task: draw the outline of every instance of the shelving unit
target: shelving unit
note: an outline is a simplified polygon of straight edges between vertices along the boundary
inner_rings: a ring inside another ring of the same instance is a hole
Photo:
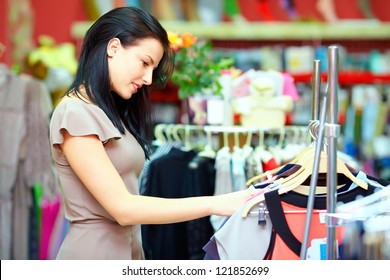
[[[350,86],[356,84],[390,84],[390,74],[373,74],[369,72],[365,71],[349,71],[347,72],[339,72],[338,81],[341,86]],[[153,102],[158,102],[179,103],[177,95],[177,86],[170,84],[163,90],[154,92],[151,97]],[[296,82],[305,83],[310,83],[312,78],[312,73],[306,73],[302,74],[293,74],[292,76]],[[321,81],[327,81],[327,73],[321,73]]]
[[[390,84],[390,74],[373,74],[369,72],[365,71],[352,71],[344,72],[340,71],[338,76],[339,80],[339,84],[343,86],[352,85],[361,83],[362,84]],[[292,75],[296,82],[300,82],[309,83],[312,77],[312,73],[305,74],[296,74]],[[327,79],[327,73],[321,73],[321,80],[326,81]]]
[[[354,40],[386,40],[390,41],[390,23],[382,23],[375,21],[342,21],[336,24],[300,22],[296,22],[252,23],[227,23],[205,24],[197,22],[165,21],[160,21],[165,29],[180,32],[190,32],[201,38],[212,40],[232,40],[236,41],[247,40],[334,40],[340,39],[343,40],[349,39]],[[90,22],[75,22],[71,31],[72,36],[77,39],[82,39],[86,31],[92,23]]]
[[[381,51],[390,49],[390,23],[383,23],[376,21],[355,21],[347,20],[334,24],[306,22],[281,22],[265,23],[261,22],[239,23],[227,23],[205,24],[199,22],[165,21],[161,22],[165,29],[181,33],[184,32],[190,32],[200,38],[212,41],[214,46],[220,48],[246,48],[275,45],[329,45],[337,43],[346,47],[348,51],[357,52],[365,52],[372,49],[376,49]],[[72,36],[78,43],[81,43],[85,33],[93,22],[75,22],[71,29]]]
[[[373,49],[376,49],[381,51],[390,50],[390,23],[383,23],[376,21],[367,20],[363,21],[357,20],[345,20],[334,24],[306,22],[259,22],[225,23],[205,24],[197,22],[169,21],[160,21],[165,29],[181,33],[184,32],[190,32],[200,38],[212,41],[214,47],[235,49],[277,45],[291,46],[292,45],[324,45],[339,44],[345,47],[348,51],[367,52]],[[370,84],[390,84],[390,74],[376,75],[368,72],[358,71],[351,71],[345,72],[341,71],[339,74],[339,81],[340,85],[351,85],[359,83]],[[163,102],[178,103],[177,94],[177,88],[173,85],[169,85],[164,91],[158,91],[152,95],[152,101],[159,102]],[[92,22],[75,22],[72,27],[71,32],[72,36],[76,41],[79,49],[81,45],[86,30],[91,26]],[[311,73],[293,75],[296,82],[305,82],[309,83],[311,80]],[[326,80],[327,73],[323,73],[321,79]]]

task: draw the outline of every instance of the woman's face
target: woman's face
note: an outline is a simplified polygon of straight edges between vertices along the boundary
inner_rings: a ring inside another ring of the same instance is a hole
[[[111,89],[124,99],[130,99],[133,94],[144,85],[150,85],[152,82],[152,76],[154,69],[156,69],[163,55],[163,48],[160,42],[154,38],[148,38],[140,40],[136,46],[123,47],[119,39],[115,38],[109,41],[107,48],[108,62],[108,66]]]

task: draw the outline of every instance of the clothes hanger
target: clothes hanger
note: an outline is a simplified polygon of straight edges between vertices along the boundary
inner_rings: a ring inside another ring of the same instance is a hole
[[[223,147],[228,148],[229,148],[229,141],[228,134],[227,132],[223,132]]]
[[[303,183],[313,174],[314,152],[307,151],[305,155],[300,157],[300,161],[296,162],[302,164],[300,168],[295,173],[288,177],[279,180],[280,186],[278,192],[280,195],[288,192],[293,190],[298,192]],[[349,179],[360,187],[367,191],[369,185],[365,182],[354,176],[345,164],[345,163],[338,158],[336,158],[337,167],[336,170],[337,174],[343,174]],[[259,203],[264,201],[264,195],[262,194],[255,197],[248,202],[245,206],[242,212],[242,216],[246,217],[251,208]],[[321,152],[319,168],[318,173],[327,173],[328,167],[327,161],[328,157],[325,152]]]
[[[283,188],[287,188],[287,192],[291,187],[296,191],[298,191],[303,182],[308,179],[313,172],[312,166],[314,162],[314,154],[306,153],[308,154],[296,163],[302,165],[299,171],[298,169],[299,175],[294,176],[296,173],[286,178],[288,179],[282,182]],[[337,174],[342,174],[357,185],[365,190],[369,189],[368,188],[368,184],[354,175],[352,173],[342,160],[336,157],[337,166],[336,170]],[[319,173],[327,173],[328,168],[327,159],[328,161],[328,156],[325,152],[321,152],[321,157],[319,169]],[[300,172],[301,168],[303,172]]]
[[[246,141],[243,146],[242,149],[243,154],[244,158],[248,158],[253,151],[253,148],[251,144],[252,140],[252,133],[253,132],[249,131],[247,133]]]
[[[302,173],[301,172],[306,165],[307,167],[307,160],[309,159],[310,162],[313,162],[315,155],[315,142],[312,142],[312,144],[301,151],[290,163],[290,164],[294,164],[302,166],[301,167],[298,171],[290,175],[286,180],[292,180]],[[317,131],[316,127],[319,125],[319,121],[314,121],[310,122],[308,127],[309,133],[312,139],[315,140],[317,139],[316,131]],[[296,191],[299,192],[300,190],[302,194],[306,194],[306,191],[304,191],[304,187],[298,187]],[[310,168],[312,168],[312,165],[310,165]],[[326,160],[327,162],[327,157]],[[352,175],[354,178],[353,174]]]
[[[182,136],[180,135],[179,130],[184,129],[184,125],[180,124],[176,124],[172,127],[172,131],[171,131],[173,138],[176,142],[183,142]]]
[[[216,153],[213,148],[212,145],[212,138],[211,131],[207,130],[206,133],[207,139],[207,143],[202,151],[201,151],[197,154],[202,157],[205,157],[213,159],[216,157]]]
[[[265,148],[265,143],[264,145],[265,134],[263,129],[259,129],[258,132],[258,134],[259,138],[257,147],[254,150],[255,157],[259,159],[261,162]],[[257,175],[247,180],[246,184],[248,187],[252,185],[253,185],[253,183],[262,179],[266,177],[268,173],[262,173],[259,175]],[[276,170],[275,173],[277,172]]]
[[[240,145],[239,136],[240,133],[236,131],[234,133],[233,131],[234,140],[232,149],[234,153],[241,153],[241,149]]]
[[[286,139],[285,143],[283,147],[283,151],[280,156],[280,162],[284,164],[291,161],[293,159],[298,155],[303,148],[304,147],[308,146],[303,144],[303,142],[301,134],[303,133],[299,127],[293,126],[291,131],[286,131]]]
[[[224,131],[223,132],[222,137],[223,135],[222,142],[222,146],[217,152],[217,157],[221,156],[222,157],[231,157],[231,152],[229,142],[228,132]]]
[[[248,187],[252,185],[255,182],[265,178],[269,178],[280,170],[284,167],[284,165],[271,170],[270,170],[255,176],[247,180],[246,184]],[[259,157],[261,157],[261,152],[264,151],[264,130],[260,129],[259,132],[259,144],[257,148],[256,147],[255,152],[259,153]],[[283,130],[280,136],[278,141],[278,145],[281,145],[284,139],[285,135],[284,130]]]
[[[164,130],[167,125],[162,123],[156,125],[154,131],[155,140],[153,142],[154,145],[159,146],[167,142],[167,140],[164,135]]]
[[[167,124],[164,129],[164,133],[166,138],[168,142],[172,142],[174,141],[173,134],[173,130],[174,124]]]
[[[337,166],[337,174],[342,174],[355,183],[359,186],[366,190],[368,189],[367,183],[355,177],[350,170],[340,158],[336,156]],[[315,149],[314,148],[310,149],[306,149],[303,153],[303,156],[299,156],[295,164],[301,165],[301,169],[308,170],[312,175],[312,167],[314,159]],[[320,162],[323,166],[322,172],[318,173],[327,173],[327,163],[328,157],[326,152],[321,152],[321,161]],[[317,136],[312,133],[317,130],[314,128],[319,125],[319,121],[312,121],[309,125],[309,131],[313,139],[317,139]],[[290,180],[295,178],[294,174],[288,177]],[[324,142],[325,149],[327,147],[327,143]],[[310,161],[310,165],[306,164]]]
[[[287,165],[283,165],[274,169],[270,170],[269,170],[261,174],[255,176],[249,179],[246,183],[247,186],[251,186],[255,182],[270,176],[274,175],[279,171]],[[314,153],[314,148],[310,146],[302,149],[302,151],[292,160],[287,164],[298,164],[301,160],[304,157],[309,153]],[[294,174],[293,174],[289,176],[294,176],[299,175],[295,172]]]
[[[272,134],[272,131],[276,131],[273,136],[277,136],[277,141],[275,145],[270,145],[268,149],[268,151],[272,154],[276,161],[276,162],[280,163],[283,161],[281,161],[283,150],[285,145],[284,145],[286,137],[286,132],[285,128],[282,127],[282,128],[271,130],[271,132]]]
[[[186,151],[187,152],[192,150],[193,148],[191,144],[191,127],[188,125],[187,124],[184,128],[184,145],[181,149],[182,151]]]
[[[286,164],[281,166],[263,173],[255,176],[249,179],[246,183],[247,187],[252,186],[254,182],[258,181],[267,177],[269,178],[276,173],[286,166]],[[302,160],[300,159],[308,154],[306,153],[314,153],[314,144],[313,141],[310,145],[302,149],[298,155],[294,156],[296,157],[287,163],[288,164],[296,164]],[[317,126],[317,122],[310,122],[308,128],[309,132],[312,139],[316,139],[316,136],[313,131],[315,131],[315,126]],[[297,176],[299,174],[293,173]],[[260,132],[264,133],[263,131]],[[293,176],[295,175],[290,175]]]

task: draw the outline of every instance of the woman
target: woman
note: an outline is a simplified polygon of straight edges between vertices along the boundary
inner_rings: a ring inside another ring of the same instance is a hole
[[[170,199],[142,196],[138,192],[138,179],[149,151],[147,147],[153,135],[148,86],[163,86],[170,77],[173,69],[173,56],[166,32],[155,18],[143,10],[133,7],[116,8],[105,14],[94,23],[86,34],[79,61],[79,66],[74,82],[53,113],[50,126],[50,137],[53,156],[59,175],[65,208],[65,214],[70,223],[70,227],[58,254],[57,259],[143,259],[140,230],[140,224],[159,224],[181,222],[211,215],[229,216],[241,205],[257,192],[249,190],[217,196]]]

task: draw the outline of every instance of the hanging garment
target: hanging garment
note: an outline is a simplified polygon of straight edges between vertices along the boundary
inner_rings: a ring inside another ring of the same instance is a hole
[[[169,153],[158,158],[150,162],[149,167],[149,175],[143,195],[170,198],[178,198],[182,197],[183,193],[182,185],[185,179],[187,167],[190,161],[196,156],[196,152],[191,150],[187,152],[176,148],[172,148]],[[185,221],[180,223],[157,225],[141,225],[143,249],[145,253],[145,258],[154,260],[165,259],[188,259],[187,245],[186,226]]]
[[[194,150],[186,151],[175,148],[172,148],[169,153],[150,162],[148,183],[145,189],[144,195],[155,196],[169,198],[178,198],[203,195],[212,195],[214,191],[214,181],[215,175],[214,164],[214,160],[210,158],[200,158]],[[203,259],[204,255],[202,248],[205,243],[212,236],[213,232],[208,217],[187,222],[159,225],[142,225],[143,246],[145,253],[146,259],[162,260],[166,259],[170,260],[177,259]]]
[[[215,159],[197,155],[189,164],[188,178],[185,179],[184,187],[188,192],[187,196],[212,196],[215,189]],[[189,259],[194,260],[199,260],[203,259],[205,254],[203,250],[203,247],[208,241],[214,233],[214,230],[210,221],[210,217],[205,217],[193,220],[187,222],[187,235],[188,237],[187,244]]]
[[[51,200],[44,196],[41,202],[42,214],[41,230],[40,239],[40,243],[39,260],[45,260],[49,259],[50,247],[50,242],[52,235],[56,219],[59,212],[60,206],[61,201],[59,196],[52,200]]]
[[[280,210],[278,215],[274,209],[275,205],[265,203],[269,213],[265,217],[259,224],[259,213],[256,208],[252,210],[253,214],[243,218],[241,213],[245,208],[245,204],[230,217],[226,219],[221,227],[204,247],[206,254],[205,259],[249,259],[299,259],[300,244],[303,234],[308,196],[296,193],[292,191],[279,196],[277,190],[266,193],[280,197],[281,205],[287,222],[280,225]],[[350,188],[353,183],[341,176],[338,181],[346,186],[339,188],[338,201],[346,203],[354,200],[359,196],[368,196],[378,189],[388,185],[387,181],[366,175],[359,178],[367,177],[368,190],[355,187]],[[326,226],[324,222],[322,224],[320,217],[321,213],[317,211],[312,219],[310,241],[314,240],[317,241],[326,237]],[[318,211],[326,209],[326,196],[321,195],[315,198],[314,209]],[[318,182],[318,185],[326,185],[326,174],[320,174]],[[339,245],[342,245],[342,228],[338,229]],[[279,227],[275,230],[273,225],[276,221]],[[287,166],[281,172],[286,172]],[[290,234],[285,235],[284,232],[290,232]],[[242,237],[245,231],[245,238]],[[371,186],[369,182],[374,182]],[[290,211],[298,213],[288,213]],[[310,258],[315,258],[312,254]]]
[[[150,156],[149,160],[146,160],[143,169],[139,178],[139,191],[141,195],[143,195],[147,186],[148,182],[147,181],[150,175],[149,172],[149,168],[150,162],[151,162],[156,159],[169,153],[170,149],[174,147],[178,147],[178,144],[174,142],[167,142],[158,146],[151,156]]]
[[[12,238],[13,242],[11,255],[11,259],[18,260],[25,260],[29,259],[29,244],[31,243],[32,239],[29,238],[29,226],[30,210],[33,206],[31,189],[28,187],[26,192],[26,186],[23,174],[23,162],[18,167],[18,173],[17,175],[13,193],[13,213],[12,220],[13,222],[11,239]]]
[[[24,230],[29,225],[29,217],[28,213],[32,204],[31,189],[34,184],[42,184],[48,197],[53,197],[58,191],[58,185],[52,166],[48,136],[48,128],[49,116],[52,111],[52,106],[49,93],[42,82],[25,74],[17,75],[13,73],[5,66],[0,63],[0,120],[0,169],[0,213],[1,229],[0,254],[1,259],[28,259],[28,251],[26,247],[26,239],[28,240],[28,231]]]
[[[246,188],[245,183],[247,180],[245,169],[246,159],[243,154],[243,152],[241,148],[235,146],[232,153],[231,160],[231,175],[233,186],[233,191],[238,191]]]
[[[215,179],[215,188],[214,195],[229,193],[233,191],[233,182],[231,168],[231,160],[232,156],[229,147],[223,147],[218,150],[215,161],[215,168],[216,172]],[[219,228],[225,218],[220,216],[214,215],[210,216],[210,221],[215,231]]]
[[[5,77],[2,81],[2,85],[0,88],[0,153],[2,155],[0,158],[0,219],[1,223],[0,227],[1,231],[0,250],[0,259],[11,259],[12,229],[12,200],[12,193],[18,170],[21,144],[26,134],[24,106],[27,92],[25,83],[21,83],[18,77],[12,73],[4,66],[0,64],[0,76]]]
[[[390,188],[386,187],[369,196],[363,197],[351,202],[337,206],[336,211],[332,216],[333,219],[340,219],[346,228],[346,237],[344,243],[344,249],[341,255],[341,259],[379,260],[390,260],[390,243],[387,237],[390,233],[390,218],[389,214],[390,208]]]

